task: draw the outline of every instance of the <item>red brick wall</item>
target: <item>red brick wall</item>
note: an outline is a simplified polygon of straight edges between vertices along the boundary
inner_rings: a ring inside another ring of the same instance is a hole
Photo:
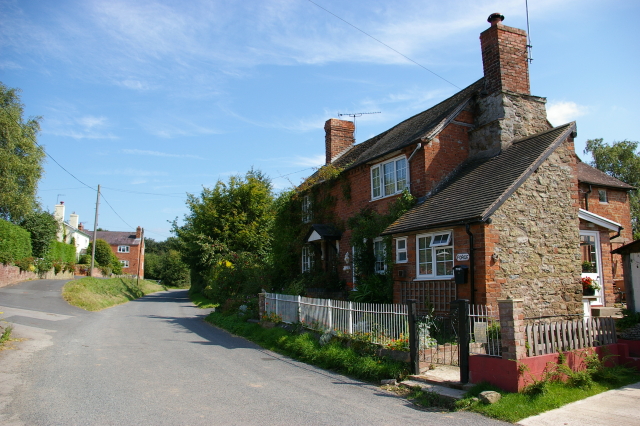
[[[468,157],[468,127],[459,124],[451,123],[433,140],[425,144],[414,156],[409,164],[410,192],[416,197],[422,197],[434,188],[436,184],[449,174]],[[351,232],[346,225],[348,219],[354,216],[363,209],[369,208],[381,214],[386,214],[391,204],[396,201],[399,195],[395,195],[375,200],[371,200],[371,182],[370,165],[362,165],[346,172],[345,177],[350,186],[350,199],[345,198],[343,192],[343,183],[334,183],[330,189],[323,188],[335,201],[331,209],[336,219],[334,225],[341,226],[345,229],[339,242],[340,248],[338,270],[341,278],[350,283],[352,279],[352,270],[343,270],[345,252],[351,252]],[[473,123],[473,117],[470,111],[462,111],[455,119],[460,122]],[[404,155],[408,159],[414,151],[417,146],[412,144],[401,151],[397,156]],[[376,164],[386,160],[379,160]]]
[[[335,157],[355,142],[354,136],[355,124],[350,121],[335,119],[330,119],[325,122],[325,138],[326,160],[327,164],[331,162]]]
[[[580,222],[580,230],[599,231],[602,257],[602,269],[605,297],[605,305],[610,306],[616,301],[616,289],[623,289],[624,279],[621,256],[612,254],[611,251],[623,245],[633,241],[633,234],[628,192],[619,190],[591,185],[591,193],[589,193],[589,184],[579,183],[580,208],[587,209],[587,196],[588,198],[588,211],[621,224],[624,228],[618,238],[611,239],[617,232]],[[607,203],[600,202],[598,191],[601,189],[607,190]]]
[[[127,268],[123,267],[123,274],[138,275],[138,265],[139,251],[142,250],[140,254],[140,261],[142,265],[140,270],[140,274],[141,278],[144,277],[144,252],[143,247],[145,247],[142,244],[138,245],[130,245],[130,253],[119,253],[118,250],[119,245],[110,245],[113,252],[119,260],[129,260],[129,267]]]

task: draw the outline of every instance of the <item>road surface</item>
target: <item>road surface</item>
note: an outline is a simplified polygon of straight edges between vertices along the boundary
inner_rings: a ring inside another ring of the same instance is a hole
[[[375,386],[289,359],[207,324],[203,319],[210,311],[197,309],[189,300],[186,290],[160,292],[99,312],[87,312],[69,305],[60,297],[61,281],[41,280],[0,288],[0,310],[7,321],[15,324],[15,335],[25,337],[25,341],[14,344],[17,349],[0,351],[0,425],[362,425],[491,425],[504,424],[473,413],[442,413],[419,410],[406,401]]]

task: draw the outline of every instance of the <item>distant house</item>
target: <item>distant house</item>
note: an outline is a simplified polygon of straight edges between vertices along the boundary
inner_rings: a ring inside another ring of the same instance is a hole
[[[299,256],[302,273],[310,270],[310,265],[321,260],[323,269],[333,268],[346,283],[355,281],[353,231],[347,227],[348,219],[368,209],[384,215],[403,192],[408,190],[419,202],[370,242],[375,258],[375,272],[392,274],[394,303],[405,303],[410,299],[418,300],[420,309],[434,308],[440,312],[448,312],[450,302],[461,297],[474,303],[496,306],[498,299],[513,298],[524,299],[526,318],[590,316],[592,306],[613,304],[616,291],[613,283],[623,280],[619,257],[611,254],[612,249],[632,240],[628,191],[633,188],[581,162],[575,152],[576,122],[551,127],[546,114],[546,99],[530,94],[526,31],[502,25],[503,16],[494,13],[488,18],[491,26],[480,34],[484,77],[431,108],[417,114],[362,143],[354,143],[354,123],[332,118],[325,123],[326,164],[340,172],[339,184],[327,184],[317,178],[312,191],[303,192],[302,221],[309,227],[300,252],[291,255]],[[604,289],[591,296],[583,296],[581,279],[585,277],[594,278]],[[320,206],[317,200],[331,200]],[[322,207],[323,215],[315,214]]]
[[[110,246],[113,252],[119,260],[122,265],[124,274],[139,275],[142,279],[144,276],[144,256],[145,252],[144,239],[144,229],[138,226],[135,233],[131,232],[105,231],[97,231],[96,234],[97,239],[105,240]],[[90,231],[91,239],[93,239],[93,231]]]
[[[82,230],[82,226],[79,222],[79,216],[74,213],[70,214],[68,223],[64,221],[65,213],[65,207],[64,202],[62,202],[55,206],[54,218],[55,218],[59,225],[56,237],[58,241],[67,243],[68,244],[74,244],[76,248],[76,258],[87,249],[90,241],[90,237],[86,232]]]

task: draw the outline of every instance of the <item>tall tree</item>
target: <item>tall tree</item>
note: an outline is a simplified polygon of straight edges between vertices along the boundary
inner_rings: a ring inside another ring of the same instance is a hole
[[[36,138],[40,128],[40,117],[32,117],[25,121],[23,117],[24,107],[20,100],[19,89],[8,88],[0,82],[0,217],[15,223],[19,222],[23,217],[36,208],[37,204],[36,193],[38,184],[43,172],[44,150],[36,144]]]
[[[270,243],[269,225],[273,219],[273,195],[270,180],[259,171],[251,170],[244,176],[232,176],[227,183],[218,181],[213,189],[203,188],[200,198],[188,193],[187,205],[190,212],[184,218],[184,226],[178,226],[175,220],[172,231],[178,236],[180,250],[183,260],[193,272],[199,273],[201,278],[220,265],[235,264],[239,256],[245,259],[252,257],[262,262],[268,258]],[[192,280],[192,287],[203,287],[208,284],[202,281]]]
[[[33,253],[34,257],[44,258],[48,251],[51,244],[56,238],[59,224],[51,213],[43,211],[34,211],[25,215],[20,225],[30,233]]]
[[[638,141],[627,141],[627,140],[615,142],[611,145],[604,143],[602,138],[598,139],[588,140],[584,152],[591,153],[594,160],[591,165],[608,174],[628,184],[640,189],[640,156],[637,151],[638,145]],[[632,221],[634,239],[640,239],[640,200],[637,189],[630,192],[631,217]]]

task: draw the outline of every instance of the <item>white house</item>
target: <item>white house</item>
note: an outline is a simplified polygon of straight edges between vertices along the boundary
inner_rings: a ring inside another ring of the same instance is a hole
[[[64,201],[54,207],[55,209],[54,217],[59,224],[59,228],[57,234],[57,240],[63,242],[70,244],[73,242],[76,248],[76,257],[78,258],[80,254],[83,250],[86,250],[90,242],[90,236],[81,229],[81,225],[79,223],[79,216],[74,213],[70,214],[68,223],[64,221],[65,213]]]

